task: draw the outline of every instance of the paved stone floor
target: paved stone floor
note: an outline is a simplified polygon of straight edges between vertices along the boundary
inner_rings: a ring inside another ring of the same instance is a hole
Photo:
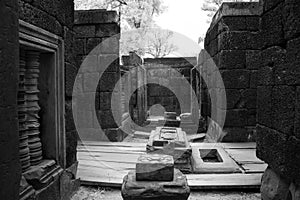
[[[204,191],[200,192],[192,192],[190,196],[189,200],[202,200],[200,199],[207,200],[261,200],[260,196],[259,191],[246,192],[238,191]],[[73,196],[72,200],[122,200],[120,190],[113,189],[107,188],[97,188],[85,187],[81,187],[79,191]]]

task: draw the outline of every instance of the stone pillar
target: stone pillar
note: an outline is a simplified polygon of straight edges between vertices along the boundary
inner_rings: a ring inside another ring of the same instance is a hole
[[[259,74],[257,94],[258,111],[257,118],[258,123],[257,128],[257,156],[269,165],[269,169],[266,171],[262,181],[261,192],[264,200],[274,200],[280,199],[287,200],[291,199],[294,200],[299,199],[300,171],[300,131],[300,86],[300,59],[299,55],[300,41],[300,2],[295,0],[290,0],[286,1],[282,0],[275,1],[271,0],[265,0],[261,2],[263,7],[263,12],[261,20],[261,42],[262,46],[261,57],[261,64],[258,73]]]
[[[104,133],[100,134],[98,129],[99,123],[104,132],[109,132],[108,129],[113,129],[118,128],[117,123],[121,121],[121,92],[120,85],[116,85],[120,78],[119,55],[119,35],[120,33],[119,18],[115,11],[97,10],[88,10],[84,11],[75,11],[75,21],[74,30],[76,33],[75,39],[76,43],[76,51],[79,68],[82,64],[91,66],[87,70],[83,71],[80,68],[79,74],[75,73],[71,75],[74,77],[79,77],[82,83],[79,89],[82,94],[90,96],[95,94],[95,108],[90,107],[84,116],[80,114],[77,116],[81,119],[76,119],[79,121],[85,122],[84,128],[89,135],[86,136],[88,140],[108,140]],[[99,78],[102,71],[103,73],[100,79],[97,89],[94,92],[92,87]],[[120,111],[118,119],[114,119],[112,110]],[[113,90],[116,88],[115,94],[120,96],[116,101],[112,98]],[[96,109],[96,118],[93,114],[93,109]],[[114,107],[111,107],[111,102],[114,101]],[[69,81],[76,80],[74,78]]]
[[[19,144],[18,121],[18,108],[17,101],[19,61],[18,25],[18,1],[14,0],[0,1],[0,11],[2,18],[0,22],[0,97],[0,119],[1,123],[0,127],[0,150],[2,154],[0,158],[0,187],[1,185],[0,195],[1,199],[12,200],[18,199],[19,195],[19,187],[21,175],[21,168],[19,158]]]
[[[202,56],[199,61],[200,66],[204,63],[217,66],[218,71],[211,71],[212,67],[208,66],[202,75],[207,76],[208,82],[202,85],[204,90],[203,96],[205,101],[202,108],[203,114],[212,117],[212,113],[226,113],[226,119],[224,127],[224,131],[226,135],[223,139],[224,142],[238,142],[255,141],[256,111],[256,97],[257,69],[259,68],[260,54],[260,50],[261,44],[259,38],[259,26],[261,9],[259,3],[255,2],[250,3],[236,2],[232,3],[223,3],[214,18],[205,38],[205,48],[209,56]],[[225,89],[221,88],[216,73],[220,73],[224,83]],[[220,93],[226,93],[227,101],[227,106],[224,99],[220,98]],[[218,124],[221,123],[218,117],[212,120]]]
[[[28,139],[29,152],[30,158],[30,162],[31,166],[37,165],[41,162],[42,158],[42,147],[41,140],[39,136],[40,120],[39,113],[41,109],[39,105],[39,95],[38,97],[39,92],[38,88],[39,76],[40,68],[39,70],[40,65],[39,61],[40,53],[33,51],[27,51],[26,54],[26,58],[25,81],[25,89],[26,123],[26,128],[27,128],[26,132]]]

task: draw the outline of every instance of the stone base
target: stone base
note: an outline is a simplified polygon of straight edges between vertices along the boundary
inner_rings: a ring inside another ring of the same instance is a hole
[[[141,181],[171,181],[173,180],[174,172],[174,161],[172,156],[152,154],[152,155],[147,154],[139,157],[136,166],[136,180]]]
[[[136,181],[135,171],[131,171],[124,177],[123,182],[121,193],[124,200],[164,200],[168,199],[177,200],[187,200],[190,194],[190,189],[187,184],[187,179],[179,170],[175,169],[174,172],[174,177],[173,181],[168,182],[158,181],[148,181],[150,182],[142,181]]]

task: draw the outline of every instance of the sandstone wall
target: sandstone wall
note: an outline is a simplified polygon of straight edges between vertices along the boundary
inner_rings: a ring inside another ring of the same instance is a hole
[[[262,194],[264,199],[289,199],[288,196],[292,197],[297,189],[299,195],[300,175],[300,136],[299,132],[300,122],[300,53],[300,2],[295,0],[262,0],[263,10],[261,25],[261,42],[262,46],[260,67],[258,72],[259,74],[257,94],[258,100],[258,110],[257,119],[258,123],[257,144],[257,156],[269,164],[269,168],[264,175],[262,187]],[[299,199],[300,197],[294,197],[292,199]],[[288,193],[289,186],[291,192]]]
[[[202,54],[199,58],[199,65],[206,65],[202,70],[202,75],[207,77],[207,84],[202,78],[202,115],[211,117],[212,112],[217,113],[226,113],[226,118],[224,130],[227,134],[223,139],[224,142],[242,142],[255,140],[256,128],[256,115],[257,109],[256,100],[257,80],[260,57],[260,50],[261,44],[259,38],[260,11],[261,13],[260,4],[256,2],[248,3],[237,2],[239,3],[224,3],[214,17],[205,38],[205,49],[209,55]],[[219,80],[217,80],[217,73],[220,73],[226,90],[222,89]],[[227,101],[227,105],[225,105],[225,99],[220,99],[220,93],[226,93]],[[215,65],[218,69],[213,71],[213,68],[207,65]],[[215,122],[220,123],[220,119],[213,119]],[[210,102],[213,99],[220,102]]]
[[[114,118],[113,119],[112,109],[121,110],[120,105],[116,106],[113,109],[111,106],[112,94],[115,87],[118,88],[116,92],[120,92],[119,86],[116,86],[120,78],[119,57],[119,32],[120,34],[119,17],[115,11],[97,10],[90,10],[86,11],[75,11],[75,23],[74,30],[76,33],[76,58],[79,68],[83,63],[90,66],[88,70],[81,71],[78,75],[76,70],[70,75],[70,79],[68,85],[73,86],[76,75],[79,77],[82,84],[79,90],[83,95],[90,95],[94,92],[96,92],[95,103],[95,108],[90,108],[91,110],[87,112],[86,116],[78,116],[83,118],[78,121],[86,122],[84,127],[90,135],[85,139],[94,140],[94,136],[98,134],[97,139],[105,140],[106,136],[99,132],[96,128],[98,123],[104,131],[114,128],[118,128]],[[97,90],[93,92],[91,86],[98,81],[102,71],[103,73],[100,79]],[[97,118],[95,120],[92,113],[92,109],[96,109]],[[68,97],[72,95],[71,87],[68,94]]]
[[[68,80],[70,78],[69,75],[73,73],[76,68],[75,56],[74,51],[74,34],[73,30],[74,16],[74,5],[73,0],[19,0],[19,18],[24,21],[46,30],[63,38],[65,47],[65,58],[66,100],[66,106],[67,118],[71,115],[69,111],[70,107],[70,103],[68,100],[68,94],[71,87]],[[71,166],[76,160],[76,148],[77,144],[76,133],[70,126],[70,121],[66,120],[66,125],[67,154],[67,166]]]
[[[18,193],[21,174],[21,168],[19,160],[19,141],[15,138],[19,138],[18,129],[17,102],[18,78],[19,53],[18,34],[18,5],[16,0],[0,1],[0,11],[2,18],[0,22],[0,86],[0,116],[1,120],[0,137],[0,150],[2,153],[0,160],[0,186],[1,188],[0,193],[1,199],[13,200],[18,198],[19,194]]]
[[[71,106],[70,102],[69,93],[71,87],[69,83],[70,75],[76,71],[77,67],[76,59],[74,49],[75,49],[74,42],[74,37],[75,35],[73,31],[74,17],[74,4],[73,0],[19,0],[19,19],[48,31],[60,37],[64,40],[64,51],[65,73],[65,79],[66,103],[65,107],[66,111],[66,152],[66,166],[68,169],[64,171],[60,178],[55,181],[47,188],[39,192],[36,197],[39,199],[68,199],[74,190],[76,190],[78,186],[78,180],[75,179],[76,173],[77,160],[76,156],[77,152],[76,150],[77,146],[77,136],[76,132],[72,127],[72,123],[70,119],[72,115],[70,111]],[[64,182],[64,186],[61,184]]]
[[[192,68],[196,65],[196,58],[160,58],[158,59],[145,59],[144,65],[147,71],[147,78],[148,82],[152,81],[158,84],[156,84],[149,84],[147,88],[147,95],[148,109],[152,106],[156,104],[160,104],[164,107],[166,111],[173,112],[177,112],[178,115],[181,114],[181,109],[185,112],[191,112],[190,95],[190,88],[184,88],[184,85],[179,83],[185,80],[190,82],[191,76],[191,72]],[[179,101],[175,95],[172,91],[177,91],[185,96],[183,105],[180,105]],[[159,84],[162,84],[165,83],[166,87]]]

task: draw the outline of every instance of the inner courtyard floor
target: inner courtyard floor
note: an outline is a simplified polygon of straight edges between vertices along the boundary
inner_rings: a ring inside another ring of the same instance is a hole
[[[190,195],[189,200],[198,200],[202,199],[209,200],[260,200],[261,198],[259,191],[260,190],[255,190],[244,192],[246,191],[216,191],[210,190],[212,191],[192,191]],[[108,188],[86,187],[82,186],[78,192],[73,196],[71,200],[122,200],[121,193],[121,191],[117,189]]]

